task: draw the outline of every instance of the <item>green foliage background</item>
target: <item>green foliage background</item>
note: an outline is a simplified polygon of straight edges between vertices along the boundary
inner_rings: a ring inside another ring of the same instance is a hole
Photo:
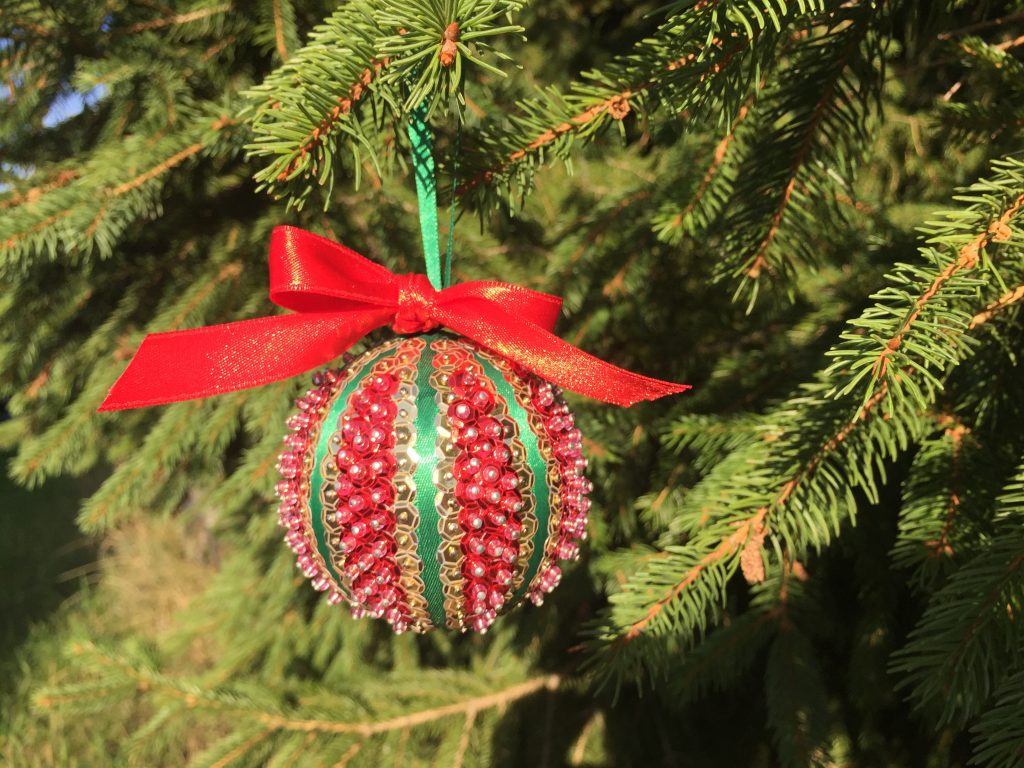
[[[1021,126],[1024,122],[1024,7],[1019,3],[904,0],[701,0],[695,3],[478,0],[108,0],[12,1],[0,7],[0,392],[10,416],[0,427],[11,485],[1,488],[0,762],[16,766],[674,765],[685,766],[1024,766],[1024,376]],[[274,523],[273,467],[299,379],[206,400],[100,416],[95,409],[145,333],[267,315],[265,249],[272,226],[289,222],[332,236],[398,271],[420,270],[418,225],[403,124],[409,109],[426,100],[437,137],[444,206],[457,199],[456,278],[502,278],[565,296],[564,337],[621,366],[695,385],[691,395],[625,410],[574,399],[597,487],[589,548],[543,607],[515,611],[482,637],[400,636],[325,605],[302,581]],[[452,66],[440,63],[444,32],[456,20],[461,30]],[[89,93],[81,114],[55,122],[52,109]]]

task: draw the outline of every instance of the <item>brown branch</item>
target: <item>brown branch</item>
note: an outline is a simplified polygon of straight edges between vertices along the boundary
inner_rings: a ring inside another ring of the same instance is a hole
[[[969,331],[991,320],[998,313],[1010,306],[1024,299],[1024,285],[1020,285],[1005,294],[998,299],[987,306],[986,309],[976,314],[969,323]]]
[[[951,441],[950,474],[950,490],[944,522],[938,538],[924,543],[933,557],[952,556],[954,552],[951,545],[950,536],[956,515],[960,507],[961,499],[959,490],[961,471],[961,457],[963,437],[969,430],[964,424],[955,423],[946,429],[945,434]]]
[[[289,55],[285,41],[281,9],[280,0],[273,0],[272,7],[273,18],[275,33],[275,42],[277,51],[282,62],[287,62]]]
[[[57,213],[47,217],[37,223],[27,230],[17,233],[1,243],[0,244],[0,250],[5,250],[13,247],[20,241],[43,230],[51,224],[70,215],[72,209],[66,209]]]
[[[746,543],[753,529],[761,525],[767,513],[767,507],[762,507],[751,518],[734,524],[734,532],[729,536],[721,540],[717,547],[706,555],[664,596],[651,605],[644,617],[631,625],[623,637],[624,642],[628,642],[639,636],[653,619],[673,600],[700,577],[701,573],[708,567],[731,556]]]
[[[211,768],[225,768],[269,736],[271,730],[264,730],[257,733],[231,750],[215,762],[211,764]]]
[[[133,178],[105,192],[105,197],[92,221],[85,231],[86,239],[91,239],[107,213],[110,201],[127,193],[137,188],[168,171],[205,149],[207,145],[202,142],[196,142]],[[234,120],[226,116],[222,116],[212,123],[211,128],[217,132],[227,126],[236,124]]]
[[[477,709],[469,709],[466,714],[457,749],[452,761],[452,768],[462,768],[465,756],[468,750],[470,740],[477,713]]]
[[[887,370],[888,358],[898,350],[904,338],[918,318],[926,304],[959,272],[972,269],[978,262],[982,249],[990,242],[1004,242],[1010,238],[1012,234],[1009,224],[1024,205],[1024,194],[1020,194],[1004,212],[983,231],[960,249],[957,259],[953,261],[939,274],[935,277],[931,284],[914,303],[912,310],[895,335],[889,339],[873,365],[873,375],[877,378],[883,377]]]
[[[336,104],[320,123],[304,140],[296,155],[282,172],[278,174],[277,181],[282,182],[287,181],[303,161],[306,156],[317,148],[340,120],[342,116],[348,114],[356,103],[368,92],[368,87],[376,75],[388,64],[389,58],[371,61],[370,66],[363,70],[358,80],[350,88],[347,96],[339,97]]]
[[[236,279],[242,272],[242,265],[240,261],[232,261],[224,266],[212,279],[204,281],[197,293],[175,316],[166,327],[162,327],[163,332],[177,330],[192,311],[202,303],[217,285],[229,279]]]
[[[351,761],[361,750],[364,744],[362,741],[357,741],[350,746],[333,767],[334,768],[345,768]]]
[[[155,178],[203,150],[205,147],[205,143],[197,142],[175,154],[138,176],[111,189],[108,193],[109,197],[118,197],[134,189]]]
[[[746,275],[749,279],[756,280],[767,265],[767,260],[765,255],[778,233],[792,197],[800,170],[803,166],[812,148],[815,136],[825,116],[827,108],[830,104],[838,81],[841,77],[847,60],[852,52],[860,42],[860,38],[853,38],[846,46],[836,66],[835,75],[829,82],[828,87],[824,89],[812,112],[807,128],[790,169],[790,178],[785,186],[777,208],[773,215],[767,232],[759,245]]]
[[[187,23],[230,11],[232,7],[232,3],[225,3],[221,5],[206,9],[202,9],[194,11],[136,23],[125,30],[129,34],[179,24]]]
[[[560,675],[549,675],[528,681],[494,693],[394,718],[373,722],[338,722],[319,720],[300,720],[262,713],[257,716],[257,720],[269,728],[301,732],[311,731],[334,734],[357,734],[366,738],[372,736],[422,725],[455,715],[467,715],[471,712],[505,706],[512,702],[544,690],[554,691],[564,682]]]
[[[24,203],[34,203],[45,194],[62,187],[79,177],[79,172],[75,170],[62,170],[52,180],[46,183],[32,188],[23,193],[0,201],[0,210],[2,210],[20,205]]]
[[[707,169],[698,188],[685,209],[674,217],[671,223],[672,228],[678,228],[688,216],[692,213],[703,198],[721,167],[730,146],[735,138],[738,127],[744,121],[748,114],[754,98],[754,93],[739,109],[733,123],[726,135],[719,141],[714,150],[711,163]]]

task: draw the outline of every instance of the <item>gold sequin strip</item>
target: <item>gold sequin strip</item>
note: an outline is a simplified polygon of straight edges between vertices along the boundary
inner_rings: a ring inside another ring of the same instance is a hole
[[[436,490],[435,501],[441,545],[438,552],[446,625],[450,629],[465,631],[463,562],[465,558],[462,548],[463,531],[458,522],[458,504],[455,497],[454,465],[458,450],[452,439],[452,429],[447,413],[448,407],[454,398],[447,385],[448,378],[455,369],[469,357],[468,349],[451,339],[437,339],[429,346],[436,355],[433,362],[435,368],[430,377],[430,385],[435,390],[437,442],[436,447],[439,457],[432,478]]]
[[[394,511],[396,521],[394,539],[397,548],[396,559],[401,575],[401,584],[411,619],[413,631],[421,633],[429,631],[432,627],[422,574],[422,564],[418,552],[418,536],[419,516],[416,504],[416,490],[414,475],[417,468],[415,446],[417,438],[415,427],[417,415],[417,366],[426,343],[418,338],[409,338],[402,341],[390,371],[399,379],[399,387],[393,398],[396,406],[395,433],[395,453],[397,468],[393,478],[395,493]]]

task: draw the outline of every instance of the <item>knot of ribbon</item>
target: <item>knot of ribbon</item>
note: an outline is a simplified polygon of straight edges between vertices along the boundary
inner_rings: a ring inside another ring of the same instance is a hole
[[[419,333],[443,327],[470,339],[560,387],[605,402],[623,406],[684,391],[690,387],[654,379],[613,366],[560,339],[552,332],[562,304],[559,298],[511,284],[488,281],[468,282],[436,291],[425,275],[398,275],[335,242],[295,227],[281,226],[272,232],[269,259],[271,301],[292,313],[199,328],[148,335],[100,407],[101,412],[181,401],[250,388],[291,377],[329,363],[374,329],[389,325],[399,334]]]
[[[439,327],[439,323],[430,316],[430,307],[436,303],[438,293],[431,284],[426,275],[413,273],[397,276],[398,284],[397,312],[391,327],[397,334],[411,334],[428,332]]]

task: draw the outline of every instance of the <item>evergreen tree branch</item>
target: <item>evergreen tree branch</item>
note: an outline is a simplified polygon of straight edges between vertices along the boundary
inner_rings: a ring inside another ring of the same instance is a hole
[[[971,765],[991,766],[995,768],[1012,768],[1020,764],[1024,756],[1024,670],[1007,676],[993,696],[994,705],[983,713],[972,728],[974,753],[971,759]]]
[[[1024,602],[1024,542],[1017,524],[1008,524],[968,562],[951,576],[947,584],[933,595],[921,621],[911,634],[907,645],[894,656],[892,668],[903,677],[901,684],[918,708],[934,711],[940,723],[964,723],[976,715],[1008,672],[1019,669],[1024,659],[1024,633],[1016,622],[1003,620],[1007,612],[1015,613]],[[1024,469],[1019,469],[1016,478],[1007,488],[1000,502],[1003,517],[1023,514],[1024,508]]]
[[[638,44],[631,53],[613,60],[600,71],[583,73],[580,81],[563,90],[548,89],[539,97],[518,102],[515,115],[501,119],[501,126],[486,124],[469,140],[475,147],[462,165],[470,177],[455,192],[460,195],[475,191],[478,198],[485,201],[493,188],[504,189],[510,200],[529,189],[534,169],[551,158],[567,159],[576,142],[593,140],[611,121],[622,121],[631,111],[644,119],[661,109],[674,115],[684,113],[694,120],[703,119],[712,107],[731,122],[760,79],[759,71],[768,64],[780,41],[816,20],[825,9],[825,3],[780,4],[769,17],[760,13],[759,4],[740,0],[720,0],[672,10],[657,33]]]
[[[206,19],[216,15],[231,13],[233,3],[228,2],[206,8],[200,8],[190,12],[173,14],[159,18],[135,23],[124,29],[125,34],[135,34],[144,31],[185,24]]]
[[[993,163],[993,175],[971,187],[964,199],[972,203],[965,211],[947,214],[947,220],[930,228],[928,245],[922,251],[930,266],[899,264],[888,279],[891,284],[873,297],[878,304],[850,323],[851,329],[842,334],[842,342],[827,354],[836,359],[825,373],[838,381],[834,391],[839,396],[861,389],[866,400],[884,387],[887,410],[895,403],[894,398],[908,393],[921,407],[928,407],[941,383],[936,375],[957,364],[965,352],[962,344],[971,318],[976,314],[977,294],[989,291],[991,282],[1001,286],[1004,278],[995,254],[987,254],[994,246],[1003,246],[1004,271],[1015,272],[1019,252],[1013,228],[1024,202],[1024,165],[1015,160],[1006,159]],[[909,378],[902,373],[909,368],[920,374]]]

